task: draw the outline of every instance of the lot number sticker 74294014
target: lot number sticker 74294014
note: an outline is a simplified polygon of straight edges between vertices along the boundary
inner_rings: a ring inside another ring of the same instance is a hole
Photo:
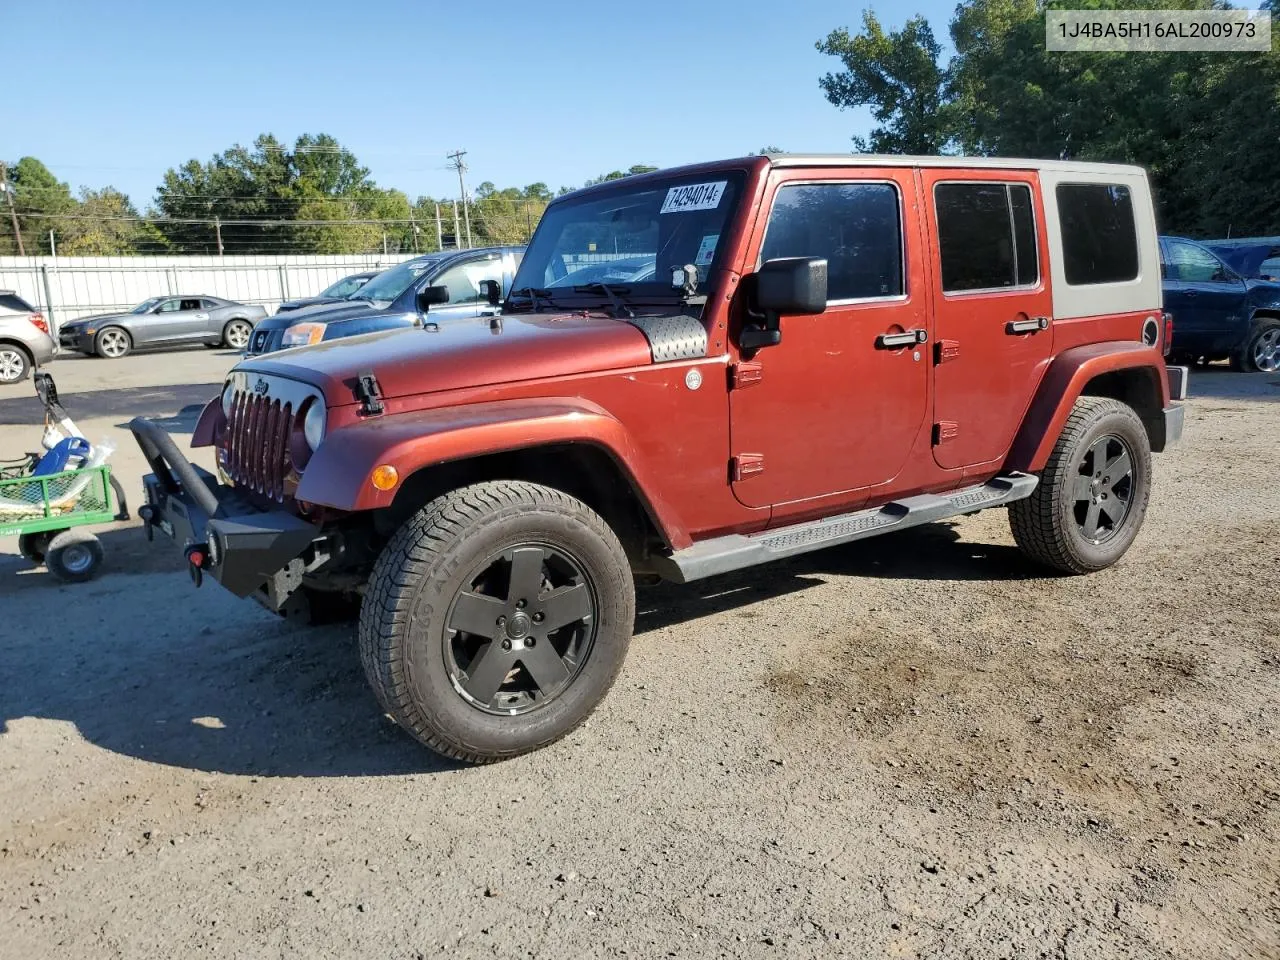
[[[723,196],[727,185],[727,180],[717,182],[690,184],[672,187],[668,191],[660,212],[662,214],[715,209]]]

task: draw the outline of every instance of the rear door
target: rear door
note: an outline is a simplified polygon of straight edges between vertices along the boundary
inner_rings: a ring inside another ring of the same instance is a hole
[[[824,312],[814,315],[787,315],[780,318],[781,342],[759,350],[736,366],[730,396],[733,492],[743,505],[761,507],[838,494],[856,503],[858,491],[894,480],[906,465],[927,413],[928,369],[927,294],[919,250],[919,219],[913,170],[902,168],[882,170],[842,169],[834,179],[828,171],[795,171],[766,193],[763,237],[751,243],[752,269],[776,257],[821,257],[828,261],[828,303]]]
[[[937,341],[934,345],[934,460],[943,468],[967,467],[1003,459],[1052,355],[1052,300],[1044,265],[1048,262],[1044,215],[1035,171],[924,169],[923,180],[930,227],[932,272],[931,293]]]

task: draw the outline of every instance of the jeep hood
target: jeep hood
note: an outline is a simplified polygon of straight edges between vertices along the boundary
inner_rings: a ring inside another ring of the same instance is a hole
[[[408,328],[344,338],[251,358],[236,366],[236,370],[281,376],[312,384],[322,391],[330,408],[356,402],[352,390],[358,375],[371,371],[376,376],[382,396],[390,399],[447,390],[647,365],[653,359],[645,334],[625,321],[579,314],[510,314],[491,324],[490,318],[456,319],[440,323],[437,328]]]

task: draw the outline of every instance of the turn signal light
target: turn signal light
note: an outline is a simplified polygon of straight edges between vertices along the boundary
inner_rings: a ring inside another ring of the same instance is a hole
[[[398,472],[395,467],[389,464],[383,464],[376,467],[371,474],[371,482],[376,489],[383,491],[388,491],[394,488],[398,481]]]

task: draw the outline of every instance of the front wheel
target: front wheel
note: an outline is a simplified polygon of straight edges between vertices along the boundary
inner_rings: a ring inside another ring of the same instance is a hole
[[[1020,549],[1032,559],[1066,573],[1085,573],[1100,570],[1116,562],[1130,547],[1142,524],[1150,495],[1151,459],[1149,439],[1144,425],[1132,408],[1112,398],[1085,396],[1077,400],[1032,496],[1008,507],[1012,532]]]
[[[131,351],[133,344],[129,333],[120,327],[106,327],[98,332],[94,341],[95,351],[98,355],[110,359],[121,359]]]
[[[1265,319],[1257,322],[1238,353],[1232,356],[1232,368],[1242,372],[1251,372],[1258,371],[1272,373],[1280,369],[1280,321]]]
[[[10,384],[20,382],[27,377],[31,369],[31,362],[24,350],[15,346],[0,344],[0,383]]]
[[[396,722],[436,752],[472,763],[491,762],[528,752],[556,741],[581,724],[608,692],[622,666],[634,624],[634,587],[625,552],[613,531],[595,511],[561,491],[521,481],[492,481],[454,490],[420,509],[391,539],[376,563],[360,613],[359,638],[363,666],[383,708]]]

